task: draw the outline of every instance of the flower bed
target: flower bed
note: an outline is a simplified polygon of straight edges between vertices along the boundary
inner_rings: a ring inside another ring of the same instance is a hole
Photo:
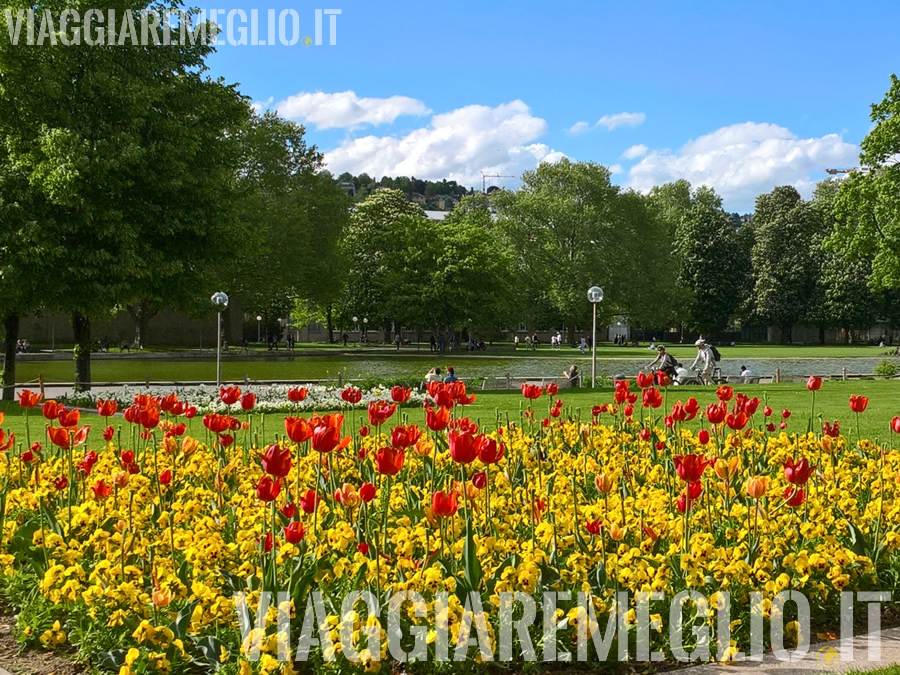
[[[694,656],[705,654],[701,628],[709,631],[713,657],[729,660],[737,649],[749,651],[752,624],[780,620],[793,641],[802,641],[802,623],[779,604],[778,593],[794,590],[808,600],[813,624],[826,633],[840,623],[840,591],[894,589],[900,568],[900,452],[837,433],[789,433],[776,427],[772,410],[723,386],[719,403],[701,411],[693,399],[667,407],[665,391],[643,378],[640,391],[618,383],[614,401],[596,406],[590,419],[573,419],[562,401],[537,387],[522,385],[530,406],[514,424],[481,429],[463,414],[472,398],[462,386],[435,385],[430,389],[423,427],[394,424],[397,404],[412,401],[406,389],[369,402],[367,424],[350,430],[341,414],[286,418],[283,441],[247,448],[252,432],[227,414],[239,406],[242,393],[222,389],[218,406],[206,398],[205,440],[179,435],[178,417],[188,409],[178,397],[139,396],[125,415],[140,431],[136,444],[121,448],[80,431],[71,411],[50,410],[53,444],[0,462],[0,562],[7,595],[21,608],[17,630],[23,642],[55,649],[76,645],[84,656],[121,673],[220,669],[224,672],[378,671],[401,653],[421,649],[421,672],[432,672],[440,656],[501,659],[506,639],[514,660],[529,659],[528,642],[545,657],[585,647],[588,661],[605,655],[589,638],[619,625],[609,656],[657,651],[672,659],[680,654],[669,630],[671,599],[685,590],[700,593],[725,621],[706,617],[702,603],[688,604],[681,615]],[[351,614],[343,603],[351,591],[368,591],[379,608]],[[509,637],[503,621],[520,618],[532,598],[535,615]],[[279,602],[289,620],[292,639],[278,638]],[[417,593],[421,606],[390,602],[402,592]],[[509,616],[500,610],[512,592],[521,605]],[[695,434],[682,426],[698,416],[705,427]],[[262,603],[267,620],[250,630]],[[864,415],[865,404],[855,396],[850,409]],[[251,611],[242,627],[236,605]],[[364,632],[382,630],[362,648]],[[659,592],[640,606],[638,593]]]

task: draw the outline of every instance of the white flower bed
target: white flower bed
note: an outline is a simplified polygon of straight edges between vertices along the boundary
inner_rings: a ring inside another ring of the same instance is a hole
[[[228,407],[219,399],[219,390],[212,386],[174,387],[133,387],[123,386],[112,390],[96,390],[71,394],[57,399],[71,406],[94,408],[97,400],[117,399],[120,411],[132,404],[136,395],[143,394],[160,397],[176,392],[180,400],[197,407],[198,416],[210,413],[241,413],[240,403]],[[295,403],[288,400],[287,393],[293,386],[283,385],[270,385],[258,386],[240,386],[242,393],[251,392],[257,397],[253,412],[295,412],[337,410],[350,405],[341,398],[341,388],[321,385],[307,385],[308,394],[304,401]],[[390,387],[376,387],[362,392],[361,401],[353,408],[366,408],[371,401],[383,400],[391,401]],[[422,406],[428,397],[426,393],[414,390],[405,406]]]

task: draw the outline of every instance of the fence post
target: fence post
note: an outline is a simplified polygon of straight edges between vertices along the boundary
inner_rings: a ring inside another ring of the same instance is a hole
[[[844,365],[844,367],[842,367],[842,380],[845,381],[847,380],[847,369]]]
[[[781,379],[780,368],[776,368],[775,375],[775,383],[780,383]]]
[[[339,388],[343,388],[342,381],[342,373],[338,373],[337,382],[337,387]]]
[[[44,385],[44,378],[43,374],[39,374],[39,385],[41,396],[43,397],[45,392]]]

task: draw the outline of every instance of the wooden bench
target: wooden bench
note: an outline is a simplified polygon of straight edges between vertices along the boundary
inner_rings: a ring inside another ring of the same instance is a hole
[[[485,378],[482,385],[482,390],[519,390],[522,384],[530,384],[543,388],[552,383],[556,383],[560,389],[564,389],[573,388],[572,383],[564,377],[545,377],[535,378],[506,376],[502,377]],[[576,387],[582,386],[582,375],[578,374]]]

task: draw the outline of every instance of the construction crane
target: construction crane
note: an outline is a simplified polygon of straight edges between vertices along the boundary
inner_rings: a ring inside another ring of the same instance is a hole
[[[508,175],[491,174],[487,174],[481,170],[482,181],[483,185],[483,193],[486,194],[486,178],[516,178],[516,176]]]
[[[824,172],[831,175],[843,174],[847,174],[860,170],[857,166],[856,168],[846,169],[825,168]]]

